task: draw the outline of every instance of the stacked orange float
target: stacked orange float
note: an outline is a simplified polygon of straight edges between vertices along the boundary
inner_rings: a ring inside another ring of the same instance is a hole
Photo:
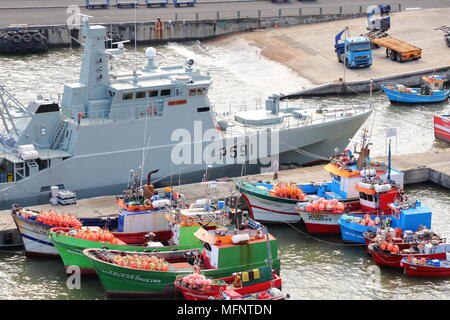
[[[315,200],[310,204],[306,206],[306,211],[313,212],[323,212],[325,211],[331,213],[343,213],[345,208],[344,204],[336,199],[328,200],[327,200],[323,198],[318,199],[320,200]]]
[[[107,243],[119,245],[126,245],[126,243],[115,237],[110,231],[101,229],[98,231],[87,229],[81,229],[83,230],[78,230],[76,234],[67,234],[79,239],[81,239],[99,242],[103,243]]]
[[[292,183],[279,183],[274,186],[270,192],[271,195],[274,196],[278,197],[295,199],[300,200],[304,200],[305,196],[304,192],[296,185]]]
[[[76,216],[72,214],[67,214],[56,212],[51,211],[47,212],[42,212],[37,215],[36,221],[49,225],[59,227],[68,227],[77,229],[81,229],[82,224]]]
[[[115,255],[113,259],[116,264],[123,267],[127,267],[135,269],[139,269],[157,271],[168,271],[170,266],[166,263],[164,258],[160,258],[155,256],[139,255],[135,254],[133,255],[124,255],[126,256],[119,255]]]

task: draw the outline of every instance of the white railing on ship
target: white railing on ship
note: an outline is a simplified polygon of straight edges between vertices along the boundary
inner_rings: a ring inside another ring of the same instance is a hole
[[[265,125],[261,126],[253,125],[246,125],[242,126],[239,122],[238,128],[244,128],[239,130],[233,129],[236,128],[232,125],[227,128],[227,134],[234,135],[238,135],[247,132],[247,129],[253,131],[260,131],[285,129],[294,128],[301,126],[307,126],[319,124],[333,119],[345,118],[364,113],[370,110],[372,107],[365,105],[350,105],[346,104],[345,107],[339,108],[339,105],[333,105],[328,108],[337,108],[332,112],[324,112],[323,116],[309,117],[304,120],[298,118],[294,118],[292,115],[286,116],[283,122],[271,125]],[[257,105],[256,108],[252,108],[251,110],[260,110],[265,108]],[[228,116],[232,113],[221,113]],[[280,108],[280,111],[283,112],[284,108]],[[221,116],[220,112],[215,115]],[[313,108],[307,108],[310,110]],[[248,109],[243,111],[249,111]]]

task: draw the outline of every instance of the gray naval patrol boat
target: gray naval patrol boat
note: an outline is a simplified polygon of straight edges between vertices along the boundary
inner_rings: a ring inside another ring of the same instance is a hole
[[[154,176],[156,185],[200,181],[207,169],[209,179],[260,172],[261,167],[270,165],[269,159],[279,157],[279,162],[294,160],[302,163],[314,160],[308,157],[314,154],[325,156],[333,155],[335,147],[343,149],[373,111],[369,105],[361,106],[292,107],[292,100],[287,107],[281,107],[285,102],[275,95],[268,98],[264,107],[234,113],[216,114],[207,96],[211,81],[209,76],[194,69],[192,60],[181,66],[158,67],[154,60],[156,52],[152,47],[146,50],[146,65],[140,70],[120,75],[111,72],[111,57],[124,51],[123,43],[112,49],[105,48],[107,28],[99,25],[89,25],[87,17],[82,17],[83,53],[79,82],[66,84],[60,104],[40,97],[25,108],[0,85],[0,115],[5,132],[0,138],[0,206],[6,207],[13,203],[27,205],[48,202],[52,185],[76,192],[79,198],[120,193],[127,185],[130,169],[141,167],[142,171],[160,169]]]

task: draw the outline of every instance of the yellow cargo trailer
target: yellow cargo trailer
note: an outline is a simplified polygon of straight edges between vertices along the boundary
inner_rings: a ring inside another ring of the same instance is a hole
[[[421,58],[422,49],[395,38],[388,36],[386,37],[372,39],[372,43],[386,48],[386,56],[390,58],[391,60],[401,62],[412,60],[416,60]]]

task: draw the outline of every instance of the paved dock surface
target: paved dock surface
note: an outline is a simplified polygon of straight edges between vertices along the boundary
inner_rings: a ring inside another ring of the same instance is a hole
[[[119,9],[115,7],[104,9],[89,10],[85,8],[85,1],[81,0],[1,0],[0,5],[0,27],[6,27],[12,25],[57,25],[66,24],[71,12],[65,12],[70,5],[79,5],[82,13],[93,16],[92,21],[96,23],[111,23],[134,22],[136,17],[137,22],[155,21],[158,16],[163,20],[174,19],[174,14],[178,13],[180,20],[193,18],[196,12],[200,13],[200,19],[216,19],[216,12],[219,11],[229,18],[233,18],[233,13],[239,10],[243,11],[241,17],[245,17],[245,10],[261,9],[266,10],[273,9],[272,17],[278,15],[278,9],[287,9],[321,7],[325,8],[343,6],[367,6],[375,3],[370,0],[344,0],[340,1],[330,0],[321,0],[302,2],[294,0],[287,3],[273,3],[267,0],[197,0],[197,4],[193,7],[183,7],[175,8],[171,0],[168,7],[164,8],[157,7],[147,8],[143,6],[144,0],[139,1],[141,5],[135,10],[131,8]],[[450,6],[450,0],[428,0],[424,2],[416,0],[402,0],[394,2],[401,4],[402,10],[410,8],[442,8]],[[110,4],[115,5],[114,0]]]
[[[342,63],[338,63],[334,47],[334,37],[340,31],[349,26],[351,36],[356,36],[367,32],[366,27],[366,18],[361,18],[295,26],[276,29],[270,29],[232,35],[217,41],[232,41],[236,39],[244,39],[250,43],[262,49],[261,54],[268,58],[281,63],[296,71],[303,77],[317,85],[333,82],[339,82],[342,78],[346,82],[361,81],[398,75],[441,67],[448,67],[450,63],[450,50],[443,39],[443,32],[439,30],[434,30],[434,26],[449,25],[450,8],[443,8],[439,9],[432,9],[400,12],[391,14],[391,29],[388,31],[389,35],[423,49],[421,60],[400,63],[386,58],[385,49],[381,48],[373,50],[373,63],[371,67],[360,69],[347,69]]]
[[[424,182],[433,178],[428,171],[438,172],[444,182],[450,189],[450,148],[419,154],[400,155],[392,157],[392,167],[405,172],[405,184],[420,182]],[[87,199],[79,199],[76,205],[58,206],[52,206],[49,204],[34,206],[29,208],[37,210],[52,210],[69,213],[73,213],[80,217],[91,217],[116,215],[120,209],[116,204],[116,196],[106,196]],[[329,181],[329,173],[323,170],[324,165],[318,165],[316,166],[280,171],[278,181],[301,183],[322,182]],[[185,195],[187,203],[203,197],[206,189],[205,185],[200,183],[177,186],[175,190]],[[224,198],[233,193],[238,194],[234,187],[234,178],[226,182],[217,184],[216,198]],[[8,210],[0,211],[0,230],[16,229]],[[251,181],[260,181],[273,183],[273,174],[260,174],[239,178]],[[386,158],[379,158],[378,160],[386,162]]]

